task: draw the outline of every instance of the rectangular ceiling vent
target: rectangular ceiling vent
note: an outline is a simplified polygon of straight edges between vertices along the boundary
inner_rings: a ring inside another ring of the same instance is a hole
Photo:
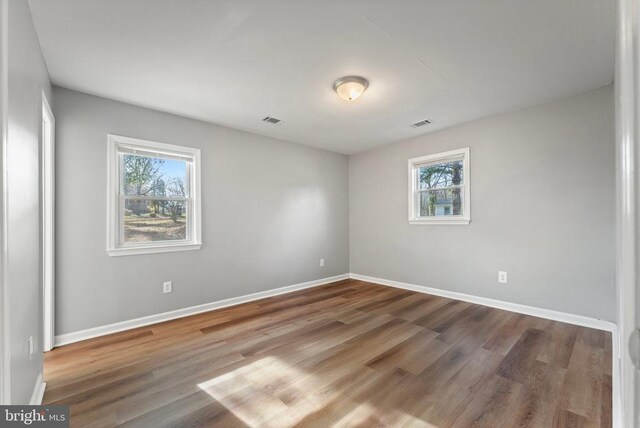
[[[276,125],[277,124],[281,123],[282,121],[279,119],[267,116],[268,117],[263,118],[262,121],[265,122]]]
[[[432,121],[431,121],[427,119],[420,121],[413,124],[412,123],[412,127],[416,127],[416,128],[424,126],[432,123]]]

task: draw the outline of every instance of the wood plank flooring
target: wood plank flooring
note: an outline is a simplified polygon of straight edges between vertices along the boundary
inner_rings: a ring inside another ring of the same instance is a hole
[[[326,427],[330,426],[521,427],[611,427],[611,337],[609,333],[448,299],[352,280],[347,280],[323,286],[154,325],[57,348],[45,355],[46,404],[70,404],[71,425],[78,427],[184,427],[203,426]]]

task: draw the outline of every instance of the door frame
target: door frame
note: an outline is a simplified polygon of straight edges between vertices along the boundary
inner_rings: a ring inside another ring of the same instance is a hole
[[[41,178],[42,236],[42,261],[41,265],[43,292],[43,352],[49,351],[54,347],[55,329],[55,119],[45,93],[41,90],[42,106],[41,151],[42,170]]]
[[[622,421],[614,425],[629,427],[640,426],[640,372],[634,367],[630,355],[629,341],[632,334],[640,324],[639,319],[638,299],[640,295],[638,283],[638,270],[640,266],[639,252],[636,248],[640,230],[640,211],[638,207],[640,185],[638,172],[640,167],[639,156],[640,107],[639,80],[640,65],[639,8],[636,0],[617,0],[616,9],[616,29],[615,92],[616,128],[616,287],[618,300],[619,360],[614,363],[619,366],[619,375],[620,385],[614,391],[614,419],[616,414],[622,414]],[[616,393],[622,395],[616,404]]]
[[[7,405],[11,403],[10,390],[10,352],[8,304],[8,289],[6,268],[7,264],[7,191],[6,158],[7,140],[8,80],[8,0],[0,0],[0,405]]]

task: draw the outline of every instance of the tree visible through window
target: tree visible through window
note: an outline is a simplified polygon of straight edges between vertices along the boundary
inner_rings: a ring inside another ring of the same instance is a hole
[[[125,204],[124,211],[124,242],[135,242],[181,240],[186,239],[187,220],[186,215],[188,196],[186,181],[187,167],[186,161],[170,160],[145,156],[124,154],[122,160],[123,164]]]
[[[199,150],[110,135],[110,171],[115,173],[110,182],[116,197],[112,204],[114,213],[110,222],[116,223],[110,230],[110,250],[126,249],[129,254],[131,249],[164,246],[188,245],[192,244],[199,245],[199,204],[196,197],[198,180],[194,179],[198,169]]]
[[[468,176],[468,149],[463,149],[450,152],[413,159],[409,160],[410,200],[410,222],[425,223],[448,222],[460,224],[468,223],[469,217],[469,204],[468,197],[469,193]]]
[[[457,215],[461,215],[462,201],[463,165],[461,160],[456,161],[436,164],[420,167],[418,171],[419,177],[420,207],[420,216]]]

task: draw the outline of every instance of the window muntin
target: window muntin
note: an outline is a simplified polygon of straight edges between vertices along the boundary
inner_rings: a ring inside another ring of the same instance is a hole
[[[110,255],[119,255],[183,250],[200,248],[199,175],[200,150],[135,139],[109,135],[110,177],[109,181],[111,200],[109,227],[109,240],[108,251]]]
[[[469,168],[468,149],[462,149],[449,152],[417,158],[409,160],[409,221],[413,224],[468,224],[470,220],[469,177]]]

